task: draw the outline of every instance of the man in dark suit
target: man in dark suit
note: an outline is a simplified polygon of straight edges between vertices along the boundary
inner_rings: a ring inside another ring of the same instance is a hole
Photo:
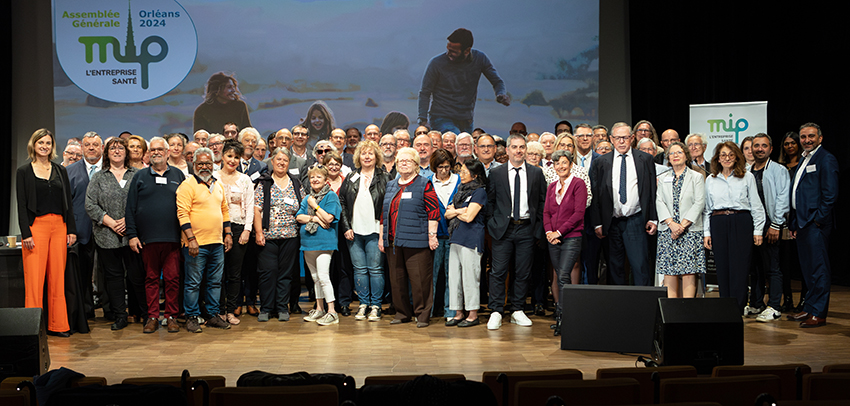
[[[264,162],[260,161],[253,157],[253,153],[261,137],[258,131],[252,127],[246,127],[239,132],[238,137],[238,141],[244,146],[243,155],[240,159],[240,164],[237,168],[238,171],[247,175],[254,181],[268,171],[267,166]]]
[[[488,329],[494,330],[500,328],[506,293],[505,282],[511,257],[515,255],[514,267],[515,271],[514,285],[511,300],[511,322],[523,326],[531,326],[532,323],[524,313],[523,308],[530,278],[533,250],[535,239],[543,238],[542,218],[546,191],[546,182],[541,168],[524,163],[526,142],[523,136],[516,134],[507,137],[509,163],[492,168],[489,177],[487,213],[487,228],[492,240],[492,267],[489,278],[489,306],[493,312],[488,323]]]
[[[802,274],[809,289],[805,299],[805,305],[802,312],[787,316],[789,320],[800,321],[800,327],[818,327],[825,324],[828,310],[831,284],[831,269],[828,253],[829,239],[834,223],[833,209],[837,200],[839,185],[839,169],[836,158],[820,145],[823,139],[820,127],[814,123],[806,123],[800,127],[800,141],[804,149],[802,161],[797,167],[792,179],[790,229],[797,242]]]
[[[614,147],[613,153],[606,154],[594,161],[590,171],[591,187],[593,195],[590,228],[594,229],[598,239],[608,237],[609,249],[608,267],[609,271],[609,281],[617,285],[625,285],[628,280],[625,270],[625,260],[627,255],[630,262],[635,286],[651,286],[653,282],[654,268],[648,255],[647,235],[655,235],[657,224],[657,215],[655,206],[656,192],[656,185],[654,157],[641,151],[631,148],[634,137],[627,123],[617,123],[612,127],[611,140]]]
[[[92,175],[102,169],[103,142],[97,133],[90,131],[83,136],[82,143],[83,159],[67,167],[71,192],[72,202],[77,230],[78,256],[80,283],[82,288],[84,310],[87,318],[94,318],[94,304],[92,288],[92,277],[93,273],[95,244],[92,235],[92,222],[85,209],[85,201],[87,186]]]
[[[581,255],[581,265],[583,274],[582,281],[588,284],[594,285],[598,283],[599,254],[602,246],[602,240],[597,237],[593,229],[586,226],[583,235],[583,239]],[[602,156],[593,150],[594,139],[592,127],[586,123],[582,123],[576,126],[574,135],[576,140],[576,160],[575,165],[583,168],[589,172],[593,162]],[[585,224],[590,224],[590,210],[585,211]]]

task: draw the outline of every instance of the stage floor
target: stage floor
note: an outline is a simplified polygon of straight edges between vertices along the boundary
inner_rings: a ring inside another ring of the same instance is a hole
[[[482,316],[482,325],[469,328],[445,327],[443,318],[433,319],[430,328],[416,328],[415,323],[390,325],[391,316],[385,316],[381,322],[356,321],[352,317],[342,317],[338,325],[324,327],[293,317],[291,321],[259,323],[255,317],[244,315],[241,324],[228,330],[205,328],[203,333],[192,334],[183,329],[178,333],[169,333],[162,329],[153,334],[142,334],[142,324],[133,324],[121,331],[111,332],[110,323],[101,317],[90,321],[91,334],[74,334],[71,338],[48,337],[52,369],[66,367],[91,376],[105,376],[110,384],[120,383],[124,378],[148,376],[179,376],[183,369],[188,369],[192,375],[224,375],[228,386],[235,386],[239,375],[255,370],[281,374],[302,371],[314,373],[343,373],[354,376],[358,386],[370,375],[445,373],[462,373],[469,379],[480,380],[483,371],[576,368],[583,372],[585,379],[595,378],[597,368],[635,366],[636,356],[615,353],[559,350],[560,338],[552,336],[550,317],[529,316],[534,323],[533,327],[521,327],[510,324],[507,317],[499,331],[486,330],[486,316]],[[770,323],[762,323],[744,318],[745,364],[752,365],[806,363],[818,372],[827,364],[850,363],[850,287],[833,286],[828,325],[814,329],[801,329],[796,322],[782,320]],[[302,308],[308,309],[313,303],[302,302]]]

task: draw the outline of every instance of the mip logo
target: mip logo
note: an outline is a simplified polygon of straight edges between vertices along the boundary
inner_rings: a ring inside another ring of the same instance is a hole
[[[739,119],[733,124],[733,119],[732,121],[733,114],[730,113],[728,123],[723,119],[715,119],[707,120],[707,122],[710,126],[709,132],[720,132],[721,130],[728,133],[734,132],[735,136],[734,140],[738,140],[739,133],[747,130],[749,125],[748,121],[744,118]]]
[[[112,45],[113,57],[117,62],[124,63],[139,63],[141,67],[141,88],[146,90],[149,86],[149,64],[162,61],[168,55],[168,45],[165,39],[157,35],[149,36],[143,40],[138,55],[136,49],[133,30],[132,15],[131,8],[128,13],[128,18],[126,40],[124,48],[124,55],[121,54],[121,49],[119,40],[112,36],[85,36],[79,37],[78,41],[85,45],[85,59],[88,64],[92,63],[93,59],[93,51],[96,44],[98,46],[99,54],[99,60],[102,64],[107,62],[107,46]],[[149,51],[149,46],[154,43],[158,44],[160,49],[158,54],[152,55]]]

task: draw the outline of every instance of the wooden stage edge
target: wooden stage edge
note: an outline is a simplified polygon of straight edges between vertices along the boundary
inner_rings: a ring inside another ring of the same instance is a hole
[[[281,374],[302,371],[314,373],[344,373],[353,376],[359,387],[367,376],[376,375],[440,373],[462,373],[470,380],[480,380],[483,371],[576,368],[583,372],[585,379],[594,379],[598,368],[635,366],[636,356],[615,353],[559,350],[560,340],[550,331],[551,317],[530,316],[534,326],[522,327],[511,324],[506,317],[500,330],[490,332],[486,327],[486,315],[481,316],[482,325],[468,328],[445,327],[443,318],[434,318],[428,328],[416,328],[415,322],[390,326],[391,316],[384,316],[381,322],[355,321],[353,317],[342,317],[339,324],[323,327],[294,317],[288,322],[271,321],[261,324],[255,317],[244,315],[240,324],[228,330],[205,328],[201,334],[191,334],[181,327],[181,332],[170,334],[162,329],[153,334],[142,334],[142,324],[133,324],[123,330],[114,333],[98,309],[99,318],[90,321],[91,334],[76,334],[69,338],[49,337],[50,369],[65,367],[90,376],[103,376],[113,385],[126,378],[149,376],[179,376],[183,369],[188,369],[192,375],[224,375],[228,386],[235,386],[240,374],[255,370]],[[813,329],[801,329],[796,322],[781,320],[769,323],[758,322],[753,318],[744,319],[745,365],[764,365],[803,362],[819,372],[825,364],[850,363],[850,287],[833,286],[827,326]],[[301,301],[302,308],[309,309],[313,304]]]

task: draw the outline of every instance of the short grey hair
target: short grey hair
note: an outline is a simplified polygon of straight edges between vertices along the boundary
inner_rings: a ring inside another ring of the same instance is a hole
[[[238,134],[237,139],[240,143],[243,141],[243,137],[247,134],[254,135],[257,139],[258,140],[262,139],[262,137],[258,131],[255,128],[251,127],[244,127]]]
[[[82,139],[89,138],[95,138],[93,137],[102,138],[94,131],[88,131],[83,135]]]
[[[685,139],[685,144],[688,144],[690,139],[693,137],[696,137],[700,139],[700,143],[705,146],[707,143],[705,135],[701,133],[690,133]]]
[[[278,155],[282,153],[283,154],[291,161],[292,159],[292,155],[291,151],[287,148],[281,147],[277,147],[272,153],[269,157],[269,159],[274,160],[277,156]]]
[[[166,149],[168,149],[168,143],[163,137],[157,136],[153,136],[148,143],[148,144],[149,149],[151,145],[155,142],[161,142],[165,144]]]
[[[566,150],[556,150],[552,155],[551,159],[553,163],[558,162],[562,157],[566,157],[571,164],[573,163],[574,156],[573,155],[570,151]]]
[[[196,150],[195,151],[193,157],[193,164],[197,162],[200,155],[208,155],[212,161],[213,159],[214,161],[215,156],[212,150],[206,147],[201,147]]]
[[[654,149],[657,149],[657,146],[654,141],[650,138],[642,138],[637,144],[637,148],[640,149],[641,145],[642,145],[648,142],[649,143],[651,143]]]
[[[466,132],[462,132],[456,136],[455,143],[456,144],[465,138],[470,138],[472,141],[473,146],[475,143],[470,133]]]

